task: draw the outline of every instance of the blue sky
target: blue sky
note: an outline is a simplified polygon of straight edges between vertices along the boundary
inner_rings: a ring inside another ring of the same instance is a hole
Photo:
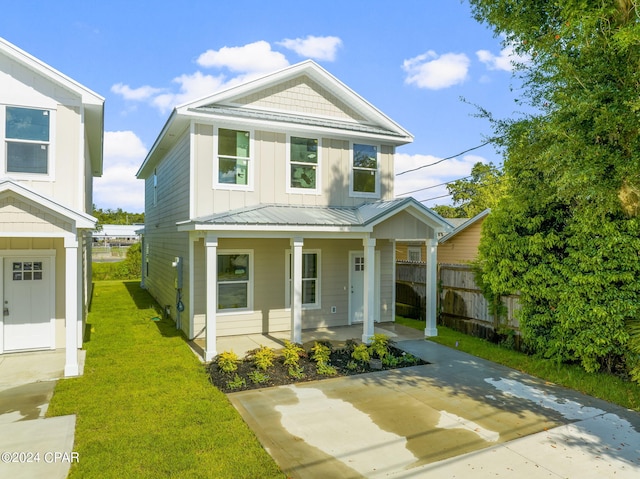
[[[0,19],[0,36],[106,98],[104,177],[95,179],[94,203],[101,208],[119,208],[134,212],[143,211],[143,184],[134,175],[175,105],[213,93],[220,88],[311,58],[414,135],[414,143],[398,148],[396,173],[447,157],[479,145],[492,133],[487,120],[474,117],[476,103],[500,118],[512,116],[518,111],[508,52],[485,26],[472,20],[468,3],[456,0],[362,1],[351,0],[312,2],[281,0],[265,1],[237,0],[233,2],[190,0],[181,3],[158,1],[22,0],[3,4]],[[476,161],[502,162],[490,145],[466,154],[396,178],[396,195],[467,176]],[[422,200],[447,194],[443,186],[413,193],[414,198]],[[449,203],[449,197],[425,202],[427,206]]]

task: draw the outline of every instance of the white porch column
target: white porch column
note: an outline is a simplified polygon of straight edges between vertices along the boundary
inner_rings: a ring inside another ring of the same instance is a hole
[[[302,338],[301,334],[302,328],[301,320],[302,312],[302,267],[303,255],[302,251],[304,242],[303,238],[291,238],[292,255],[291,302],[291,342],[298,344],[302,343]]]
[[[76,237],[69,236],[64,238],[65,258],[65,337],[66,341],[65,364],[64,372],[65,376],[76,376],[79,374],[78,351],[78,313],[79,309],[78,300],[79,283],[78,270],[78,242]]]
[[[375,252],[376,240],[372,238],[366,238],[363,240],[364,252],[364,265],[363,310],[363,329],[362,342],[366,344],[370,343],[371,338],[374,334],[375,296],[375,279],[376,275],[375,266]]]
[[[206,328],[205,351],[205,361],[210,361],[217,355],[216,340],[217,287],[217,259],[218,237],[208,234],[205,238],[206,284]]]
[[[424,332],[426,337],[437,336],[437,327],[436,323],[437,317],[437,239],[430,239],[426,241],[426,250],[427,254],[426,263],[426,309],[425,313],[426,319],[426,327]]]

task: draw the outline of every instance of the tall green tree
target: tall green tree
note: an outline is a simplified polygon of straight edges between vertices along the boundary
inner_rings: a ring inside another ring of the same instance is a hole
[[[632,372],[636,366],[629,334],[640,316],[640,129],[640,13],[632,0],[591,1],[587,0],[469,0],[476,19],[488,24],[525,59],[515,69],[525,86],[522,100],[537,113],[515,119],[493,120],[497,145],[504,153],[504,172],[510,179],[506,194],[485,222],[480,252],[484,283],[496,294],[520,292],[522,307],[519,325],[526,343],[533,352],[561,361],[578,361],[589,371],[625,366]]]
[[[443,217],[454,218],[470,218],[489,208],[493,208],[506,191],[506,179],[500,169],[491,163],[485,164],[478,161],[473,167],[470,176],[447,184],[447,190],[451,196],[453,205],[440,205],[432,208]]]

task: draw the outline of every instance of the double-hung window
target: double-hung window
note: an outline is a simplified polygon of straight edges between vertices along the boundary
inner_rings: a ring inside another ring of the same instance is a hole
[[[320,306],[320,251],[310,251],[302,253],[302,303],[303,307],[312,309]],[[286,296],[285,300],[287,308],[291,306],[291,294],[293,271],[292,255],[289,250],[286,256],[287,260],[286,275]]]
[[[5,111],[4,137],[5,141],[5,173],[35,174],[46,175],[50,173],[49,157],[50,141],[50,110],[6,106]]]
[[[378,147],[373,145],[359,144],[354,143],[352,151],[351,191],[354,196],[362,196],[375,197],[379,196],[379,170]]]
[[[288,177],[287,179],[289,191],[299,193],[317,193],[319,189],[319,179],[318,175],[319,159],[319,142],[317,138],[309,138],[297,137],[291,136],[289,143],[289,154]]]
[[[243,188],[252,186],[251,141],[251,136],[249,131],[236,130],[219,128],[217,139],[217,186],[239,187]]]
[[[221,312],[237,310],[250,310],[252,307],[252,273],[251,254],[248,252],[237,252],[232,253],[222,253],[217,255],[218,270],[217,272],[218,304],[217,309]]]

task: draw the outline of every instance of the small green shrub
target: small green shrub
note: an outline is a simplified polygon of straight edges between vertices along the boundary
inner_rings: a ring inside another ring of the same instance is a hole
[[[233,390],[242,388],[246,386],[246,382],[244,378],[241,377],[236,373],[233,380],[228,381],[227,384],[227,388]]]
[[[316,341],[312,348],[313,356],[314,361],[319,364],[321,363],[328,364],[330,360],[331,351],[330,347],[325,344]]]
[[[289,366],[296,366],[299,364],[299,360],[302,354],[304,354],[304,349],[298,345],[287,340],[285,342],[285,346],[282,352],[284,359],[283,364]]]
[[[383,334],[374,334],[372,338],[372,342],[369,346],[369,351],[372,357],[376,357],[382,359],[389,353],[389,339],[387,335]]]
[[[288,368],[288,375],[293,378],[297,379],[301,379],[305,377],[306,376],[304,372],[302,367],[298,365],[293,365]]]
[[[274,350],[266,346],[262,346],[253,352],[253,362],[256,367],[261,370],[265,371],[272,366],[275,358],[275,354]]]
[[[261,371],[256,370],[248,374],[249,379],[255,384],[261,384],[266,382],[270,379],[269,375],[266,374]]]
[[[351,352],[351,357],[356,361],[361,363],[365,363],[369,361],[371,356],[368,348],[366,344],[360,344],[355,346],[352,353]]]
[[[326,363],[322,362],[318,362],[317,366],[317,370],[318,374],[330,376],[336,375],[338,373],[337,372],[336,368]]]
[[[354,361],[355,360],[351,360],[346,364],[346,368],[352,371],[353,371],[357,370],[359,366],[358,362]]]
[[[400,362],[405,365],[416,365],[418,362],[418,358],[409,353],[403,353],[403,354],[400,358]]]
[[[397,367],[400,362],[399,358],[391,354],[386,354],[382,359],[382,363],[384,366],[391,367]]]
[[[217,356],[216,362],[218,366],[223,372],[227,373],[231,373],[236,371],[238,367],[238,364],[240,361],[237,355],[232,351],[225,351]]]

